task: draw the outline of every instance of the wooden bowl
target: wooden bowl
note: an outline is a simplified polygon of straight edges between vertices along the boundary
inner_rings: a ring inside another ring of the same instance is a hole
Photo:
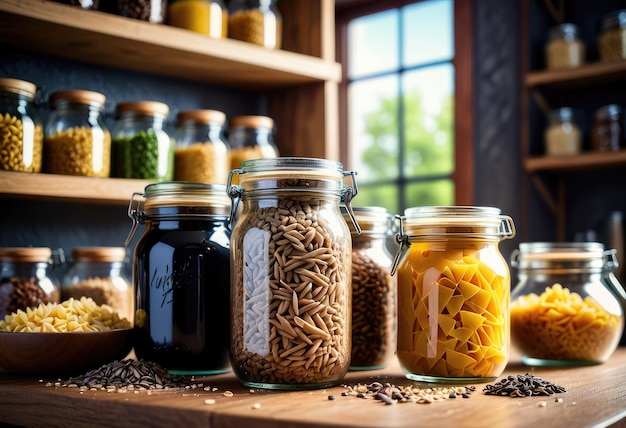
[[[102,332],[34,333],[10,332],[0,332],[0,366],[7,371],[17,373],[78,373],[95,368],[112,361],[123,358],[131,351],[133,344],[133,329],[122,329]]]

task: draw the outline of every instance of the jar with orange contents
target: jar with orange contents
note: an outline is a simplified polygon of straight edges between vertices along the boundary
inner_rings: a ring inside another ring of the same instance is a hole
[[[512,254],[511,265],[518,269],[519,282],[512,292],[511,315],[511,337],[513,346],[521,353],[523,363],[532,366],[565,366],[598,364],[607,360],[618,346],[623,329],[623,309],[618,299],[619,294],[626,302],[626,293],[612,272],[617,265],[616,250],[605,250],[603,244],[595,242],[557,243],[536,242],[522,244]]]
[[[402,368],[409,379],[428,382],[483,382],[495,379],[503,372],[509,357],[509,318],[510,272],[507,264],[499,249],[500,241],[516,236],[512,218],[501,214],[500,209],[490,207],[446,206],[408,208],[400,219],[400,232],[396,235],[399,246],[392,273],[397,273],[398,316],[397,355]]]

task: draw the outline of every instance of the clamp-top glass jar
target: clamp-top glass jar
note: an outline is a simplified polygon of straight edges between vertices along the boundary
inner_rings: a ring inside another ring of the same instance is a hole
[[[135,352],[137,357],[156,362],[174,374],[215,374],[229,370],[229,332],[230,268],[229,261],[230,231],[228,227],[228,215],[230,204],[224,185],[200,183],[175,182],[149,184],[142,195],[135,193],[130,201],[129,214],[133,221],[133,228],[127,240],[128,246],[138,224],[146,224],[145,231],[135,246],[132,279],[136,291],[135,332]]]
[[[512,255],[511,266],[518,268],[519,281],[512,293],[511,316],[511,330],[512,344],[522,353],[522,360],[526,365],[541,366],[598,364],[607,360],[618,346],[623,328],[623,310],[615,292],[626,299],[626,294],[612,272],[616,265],[615,250],[605,250],[602,244],[593,242],[573,243],[522,243]]]
[[[230,170],[230,147],[223,134],[223,127],[226,117],[223,112],[215,110],[195,110],[180,112],[177,117],[178,121],[175,136],[176,143],[174,172],[176,181],[189,181],[225,184]]]
[[[41,303],[58,303],[60,299],[59,282],[49,270],[53,266],[52,249],[45,247],[8,247],[0,249],[0,319],[18,310],[37,307]]]
[[[398,335],[397,356],[407,378],[427,382],[482,382],[495,379],[502,373],[508,361],[510,349],[509,322],[510,270],[499,249],[500,240],[514,237],[515,230],[512,218],[500,214],[498,208],[453,206],[449,207],[420,207],[406,209],[400,224],[400,233],[396,236],[400,246],[394,261],[398,276]]]
[[[113,128],[112,154],[113,176],[121,178],[130,178],[160,181],[173,181],[175,143],[165,128],[165,123],[169,113],[169,106],[161,102],[147,101],[120,103],[117,108],[118,117]]]
[[[268,48],[277,49],[281,48],[282,42],[282,18],[278,9],[275,4],[275,0],[232,0],[229,2],[228,35],[231,38],[256,44]]]
[[[371,370],[385,368],[395,353],[396,343],[396,287],[395,278],[391,276],[392,258],[387,248],[387,241],[391,236],[393,228],[393,219],[384,207],[353,207],[354,215],[361,229],[361,233],[357,233],[347,212],[342,212],[352,234],[352,345],[350,370]]]
[[[0,169],[9,171],[40,172],[42,165],[43,137],[44,138],[42,121],[34,104],[34,100],[37,89],[33,83],[16,79],[0,78]]]
[[[348,371],[351,351],[351,234],[338,206],[343,202],[357,229],[350,203],[357,190],[353,172],[344,172],[340,163],[319,159],[285,157],[274,159],[258,159],[245,161],[240,169],[231,171],[231,176],[238,175],[240,185],[228,185],[232,200],[231,219],[234,223],[231,244],[231,364],[237,377],[245,386],[274,389],[308,389],[329,387],[338,384]],[[240,198],[243,205],[241,216],[234,218]],[[349,174],[352,178],[352,186],[343,185],[343,178]]]
[[[44,160],[46,172],[58,174],[85,176],[106,177],[110,176],[111,154],[111,136],[102,116],[106,99],[105,95],[97,92],[81,90],[70,90],[53,93],[50,98],[53,109],[46,123],[44,145]]]
[[[108,305],[122,317],[132,322],[134,314],[134,300],[133,289],[125,273],[126,251],[125,247],[77,247],[72,250],[72,259],[69,269],[63,277],[61,284],[61,300],[66,300],[71,297],[77,299],[84,297],[92,298],[99,305]]]

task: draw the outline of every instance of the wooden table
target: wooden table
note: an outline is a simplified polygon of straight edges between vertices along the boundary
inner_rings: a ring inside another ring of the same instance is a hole
[[[24,426],[77,426],[136,427],[140,426],[195,427],[271,427],[275,426],[304,427],[512,427],[537,428],[546,426],[583,427],[626,426],[626,348],[619,348],[609,361],[601,365],[571,368],[528,368],[514,359],[500,378],[510,374],[531,373],[565,387],[568,392],[549,397],[514,398],[485,395],[482,391],[485,384],[475,384],[477,390],[468,398],[449,399],[429,404],[401,403],[386,405],[379,401],[340,395],[347,388],[339,387],[322,390],[289,392],[254,390],[241,386],[232,373],[195,380],[213,388],[208,391],[204,389],[126,393],[99,391],[80,391],[76,388],[46,386],[46,382],[56,379],[17,376],[0,372],[0,422]],[[343,384],[371,383],[375,380],[401,385],[411,384],[403,375],[399,365],[395,362],[384,370],[349,373]],[[230,397],[223,394],[227,389],[235,394]],[[206,404],[206,399],[215,399],[215,404]],[[328,395],[336,395],[336,400],[329,400]]]

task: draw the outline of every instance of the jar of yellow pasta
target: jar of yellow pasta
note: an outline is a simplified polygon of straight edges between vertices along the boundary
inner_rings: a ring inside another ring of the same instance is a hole
[[[511,315],[511,334],[513,346],[520,352],[524,363],[533,366],[562,366],[599,364],[607,360],[618,346],[623,328],[623,309],[617,296],[626,299],[626,293],[611,271],[617,267],[616,250],[605,250],[603,244],[593,242],[575,243],[523,243],[512,254],[511,265],[518,269],[519,282],[512,292]]]
[[[396,235],[400,246],[395,258],[393,271],[397,273],[398,310],[397,355],[402,368],[409,379],[428,382],[480,382],[493,380],[503,372],[509,357],[509,318],[510,272],[507,264],[499,249],[501,240],[515,237],[514,221],[496,208],[488,207],[455,206],[451,207],[419,207],[407,209],[400,221],[400,232]]]

